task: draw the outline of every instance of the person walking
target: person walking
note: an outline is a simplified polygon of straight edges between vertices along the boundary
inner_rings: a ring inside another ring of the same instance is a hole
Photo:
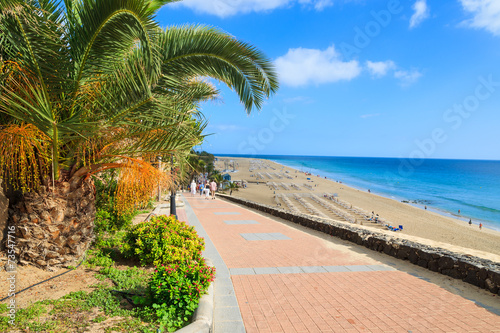
[[[210,195],[210,186],[208,182],[209,181],[207,181],[204,187],[205,197],[205,198],[207,201]]]
[[[212,179],[211,183],[210,184],[210,188],[212,195],[212,199],[215,199],[215,192],[217,189],[217,183]]]
[[[192,196],[195,196],[197,187],[196,181],[195,183],[194,178],[190,185],[191,188],[190,188]]]
[[[200,192],[200,196],[202,196],[204,188],[204,184],[202,183],[201,183],[199,188]]]

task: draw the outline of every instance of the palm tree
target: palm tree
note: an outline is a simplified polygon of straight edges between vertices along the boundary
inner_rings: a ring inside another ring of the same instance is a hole
[[[183,161],[184,166],[186,170],[186,175],[185,180],[186,182],[190,182],[194,179],[196,175],[203,173],[204,169],[205,169],[206,165],[204,161],[198,157],[199,156],[192,151],[191,151],[189,155]]]
[[[277,90],[277,79],[271,62],[258,50],[217,29],[203,26],[186,26],[161,29],[153,19],[156,10],[172,0],[147,1],[137,0],[64,0],[64,6],[55,0],[0,0],[0,81],[0,175],[13,188],[22,192],[22,199],[13,205],[14,212],[9,223],[18,225],[18,236],[27,241],[20,245],[20,259],[45,267],[69,261],[68,255],[80,256],[93,239],[93,222],[95,211],[92,175],[111,168],[120,168],[121,174],[118,190],[120,210],[126,210],[150,196],[159,181],[172,181],[153,166],[157,156],[186,156],[192,147],[201,143],[205,124],[200,118],[199,102],[216,97],[217,89],[199,77],[211,77],[223,82],[236,91],[246,111],[261,107],[264,99]],[[44,239],[37,251],[33,250],[29,238]]]
[[[222,187],[223,178],[222,173],[221,175],[218,171],[217,173],[215,173],[212,177],[217,184],[219,189],[220,188]]]
[[[238,187],[237,183],[233,182],[228,182],[228,187],[230,190],[230,195],[232,195],[233,190],[237,192],[239,187]]]

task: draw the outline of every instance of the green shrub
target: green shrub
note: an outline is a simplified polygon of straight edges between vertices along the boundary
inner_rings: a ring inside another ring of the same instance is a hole
[[[180,328],[187,324],[198,305],[200,297],[205,294],[210,284],[214,279],[215,269],[207,266],[204,262],[192,262],[183,262],[176,264],[164,265],[157,267],[149,283],[149,292],[158,318],[163,326],[170,332]]]
[[[115,169],[100,173],[100,177],[94,179],[94,183],[96,188],[96,215],[94,223],[95,225],[94,231],[98,234],[102,232],[114,232],[129,227],[135,214],[119,214],[115,207],[116,203],[117,178]]]
[[[201,255],[204,248],[204,239],[198,236],[194,228],[181,221],[176,220],[174,217],[164,216],[157,216],[148,221],[142,222],[132,227],[124,237],[123,253],[127,257],[137,256],[143,265],[152,264],[158,266],[162,264],[178,263],[185,261],[194,261],[201,262],[204,260]]]
[[[110,267],[114,265],[114,261],[110,258],[109,254],[96,250],[89,250],[89,252],[88,253],[89,257],[86,261],[85,265],[91,268],[99,266],[102,267]]]

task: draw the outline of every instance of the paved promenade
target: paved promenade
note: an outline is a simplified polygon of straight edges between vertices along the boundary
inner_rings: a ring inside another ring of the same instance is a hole
[[[215,287],[214,333],[258,332],[489,332],[500,332],[499,307],[490,312],[471,301],[413,274],[400,270],[382,255],[332,237],[308,230],[290,223],[282,222],[220,199],[206,201],[203,197],[184,194],[186,206],[178,211],[179,219],[186,220],[197,228],[199,234],[207,239],[205,256],[211,259],[217,269]]]

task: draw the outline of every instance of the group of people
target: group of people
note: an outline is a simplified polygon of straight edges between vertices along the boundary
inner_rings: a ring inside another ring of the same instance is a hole
[[[192,196],[196,196],[195,195],[199,190],[200,196],[204,194],[205,194],[205,199],[209,199],[211,193],[211,198],[215,200],[215,193],[217,189],[217,184],[213,179],[209,184],[208,180],[205,184],[201,183],[197,184],[194,179],[190,185],[190,189]]]

